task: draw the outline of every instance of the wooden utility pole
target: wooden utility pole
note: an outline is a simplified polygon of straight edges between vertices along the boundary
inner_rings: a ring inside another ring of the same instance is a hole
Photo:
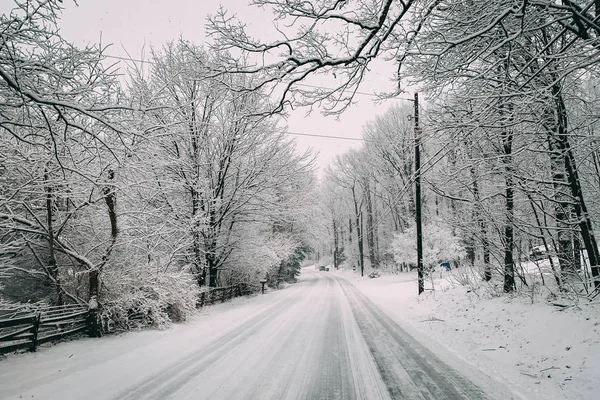
[[[423,261],[422,227],[421,204],[421,196],[420,145],[419,111],[418,97],[418,93],[414,93],[414,127],[415,149],[415,195],[416,217],[417,249],[417,260],[418,282],[418,294],[420,295],[424,290]]]

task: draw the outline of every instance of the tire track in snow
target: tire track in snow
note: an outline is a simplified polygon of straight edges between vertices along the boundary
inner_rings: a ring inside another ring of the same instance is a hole
[[[294,293],[289,293],[276,304],[265,309],[251,319],[215,340],[188,355],[179,361],[146,378],[113,398],[114,400],[139,399],[155,399],[160,400],[168,398],[176,392],[184,385],[216,362],[233,349],[264,328],[264,323],[270,320],[275,315],[282,311],[290,308],[296,300],[290,296]],[[308,288],[313,287],[317,282],[308,280]]]
[[[488,398],[483,391],[441,361],[431,352],[409,335],[367,298],[359,292],[349,283],[342,279],[334,278],[341,286],[349,301],[361,331],[367,343],[391,397],[395,399],[428,399],[443,400],[472,399],[480,400]]]
[[[316,276],[313,280],[318,283],[314,290],[303,297],[305,301],[294,315],[294,321],[287,336],[281,340],[278,347],[263,364],[262,372],[251,387],[247,396],[241,396],[236,398],[255,399],[305,399],[318,374],[315,362],[318,360],[320,336],[328,317],[330,311],[325,294],[328,290],[323,288],[323,281]]]
[[[358,398],[355,386],[346,339],[344,324],[342,318],[339,288],[336,282],[327,277],[326,279],[328,289],[326,294],[327,308],[326,323],[322,332],[323,338],[320,342],[318,362],[319,368],[317,376],[308,393],[307,399],[318,399],[327,400],[346,399],[350,400]]]
[[[172,398],[196,400],[203,399],[217,400],[221,399],[250,400],[260,399],[311,400],[315,399],[340,400],[366,399],[371,400],[388,400],[389,396],[365,341],[360,332],[349,305],[339,284],[326,274],[306,271],[302,280],[316,282],[311,290],[295,291],[295,305],[272,315],[272,321],[264,325],[262,329],[225,353],[208,368],[201,372],[176,392],[172,392]]]
[[[230,368],[231,361],[226,359],[220,360],[219,365],[215,365],[215,370],[226,367],[232,382],[213,389],[203,389],[203,398],[212,399],[301,399],[312,378],[312,370],[301,366],[306,364],[306,358],[310,356],[314,340],[314,331],[318,329],[319,319],[311,316],[310,311],[323,305],[321,282],[317,279],[311,279],[310,290],[297,291],[293,306],[271,316],[272,320],[254,337],[241,344],[237,350],[231,353],[247,356],[234,369]],[[215,373],[211,371],[209,380],[213,381]],[[248,356],[249,349],[255,350]]]

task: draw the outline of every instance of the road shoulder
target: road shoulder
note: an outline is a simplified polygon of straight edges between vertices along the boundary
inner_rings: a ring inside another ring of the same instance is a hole
[[[416,276],[410,274],[386,276],[376,279],[361,278],[347,271],[336,271],[333,275],[349,282],[404,330],[448,365],[481,388],[492,398],[505,399],[561,399],[574,397],[566,397],[564,391],[553,382],[537,380],[533,382],[533,378],[523,374],[523,365],[515,365],[514,358],[507,357],[505,332],[500,331],[494,326],[483,327],[486,322],[480,312],[472,321],[469,316],[459,319],[454,317],[454,313],[448,311],[454,304],[439,305],[453,302],[452,293],[437,291],[420,297],[416,296]],[[488,343],[499,338],[505,339],[492,350]],[[463,303],[456,299],[456,307],[466,307]],[[465,308],[478,307],[475,302]],[[515,325],[516,330],[521,329]],[[517,344],[507,343],[512,346]]]

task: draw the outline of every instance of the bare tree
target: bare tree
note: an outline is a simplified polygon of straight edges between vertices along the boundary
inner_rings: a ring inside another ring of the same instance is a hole
[[[189,258],[200,285],[217,286],[219,273],[238,244],[233,242],[236,227],[249,221],[265,219],[264,213],[277,213],[278,202],[269,202],[267,194],[281,188],[287,179],[310,170],[310,154],[295,156],[293,144],[285,138],[282,131],[278,128],[276,119],[258,116],[269,104],[260,90],[249,92],[242,89],[258,78],[232,75],[213,75],[214,66],[220,63],[219,54],[212,58],[203,49],[183,41],[166,45],[163,51],[154,53],[150,73],[147,78],[140,74],[134,79],[135,90],[141,101],[156,109],[146,123],[145,129],[156,139],[148,142],[145,152],[157,152],[159,163],[154,165],[158,185],[167,199],[173,196],[179,202],[170,206],[172,217],[181,220],[180,228],[189,233],[191,253]]]
[[[36,275],[41,271],[55,289],[53,301],[60,304],[66,295],[72,301],[97,294],[86,290],[81,291],[68,272],[82,268],[89,277],[90,288],[98,286],[98,275],[110,256],[115,240],[111,240],[104,249],[90,249],[90,245],[72,241],[72,228],[76,220],[92,210],[103,199],[115,198],[114,192],[105,196],[101,194],[108,166],[121,163],[120,149],[125,148],[125,138],[130,135],[123,123],[122,112],[130,107],[119,104],[122,95],[114,68],[105,66],[101,46],[78,49],[61,38],[56,24],[60,9],[60,3],[53,0],[16,2],[12,13],[0,17],[1,42],[0,49],[0,130],[4,132],[1,146],[6,150],[3,165],[15,167],[5,170],[1,178],[8,188],[0,201],[0,226],[9,248],[19,248],[18,252],[8,249],[11,269]],[[116,209],[109,206],[110,222],[116,217]]]

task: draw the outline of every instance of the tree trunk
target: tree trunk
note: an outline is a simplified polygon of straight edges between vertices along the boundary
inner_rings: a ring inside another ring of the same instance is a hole
[[[480,229],[482,237],[483,256],[484,270],[484,280],[489,282],[492,278],[492,269],[490,263],[490,248],[489,241],[487,235],[487,226],[485,221],[481,217],[480,222]]]
[[[504,242],[504,293],[512,292],[515,288],[513,252],[514,246],[514,198],[513,175],[513,165],[512,154],[513,134],[510,127],[503,127],[501,136],[503,149],[503,154],[502,161],[504,165],[505,185],[505,213]],[[503,110],[501,104],[501,115],[503,115]],[[512,108],[508,111],[512,112]]]
[[[117,223],[116,196],[114,185],[110,184],[106,184],[102,189],[104,200],[108,210],[111,232],[110,244],[102,258],[102,262],[96,267],[89,271],[89,284],[90,308],[95,309],[100,308],[100,288],[99,277],[105,264],[107,263],[116,243],[117,237],[119,232]],[[115,174],[113,170],[109,168],[108,173],[108,180],[111,181],[115,179]],[[95,333],[100,336],[100,331]]]
[[[209,274],[209,286],[212,287],[217,287],[218,281],[218,267],[216,259],[215,261],[214,253],[211,251],[207,251],[207,262]]]
[[[333,219],[333,238],[334,244],[333,248],[334,248],[333,254],[334,268],[338,270],[339,264],[339,260],[338,256],[339,252],[339,246],[338,229],[335,217]]]
[[[348,235],[349,244],[352,244],[352,239],[353,227],[352,218],[350,217],[348,221],[348,225],[349,237]]]
[[[90,337],[102,337],[102,331],[100,321],[100,310],[98,301],[99,297],[99,273],[98,269],[94,269],[89,271],[89,295],[90,297],[88,305],[90,309],[87,322],[89,332],[88,333]]]
[[[487,230],[485,221],[483,215],[483,206],[481,202],[477,175],[476,170],[474,165],[471,164],[470,171],[472,182],[472,189],[474,197],[473,220],[476,221],[480,236],[483,250],[484,275],[483,277],[485,281],[490,281],[492,278],[492,271],[490,263],[490,255],[489,242],[487,236]],[[473,264],[475,259],[475,255],[473,251]]]
[[[192,187],[190,193],[192,200],[192,239],[193,253],[194,257],[192,262],[198,283],[200,287],[206,285],[206,269],[204,259],[204,255],[202,251],[202,241],[200,219],[200,196],[199,191]]]
[[[209,243],[205,248],[207,265],[208,265],[209,275],[209,287],[218,287],[218,278],[219,258],[217,254],[217,229],[216,212],[211,204],[209,215],[209,225],[207,235]]]
[[[548,142],[551,164],[552,181],[554,190],[554,209],[557,231],[556,235],[558,244],[557,254],[560,270],[564,274],[573,276],[575,267],[574,264],[572,242],[573,238],[572,227],[570,223],[570,216],[571,204],[565,191],[568,190],[565,177],[564,168],[564,157],[557,149],[556,138],[561,130],[560,122],[556,123],[552,121],[556,131],[549,134]]]
[[[590,216],[584,201],[574,155],[569,143],[567,133],[567,116],[566,109],[562,95],[560,86],[557,82],[552,88],[553,99],[554,99],[558,116],[560,121],[558,125],[559,131],[555,142],[559,151],[564,156],[565,169],[567,173],[567,181],[570,187],[571,195],[574,200],[574,210],[578,219],[583,243],[587,251],[595,290],[600,290],[600,268],[598,264],[600,258],[597,244]]]
[[[371,268],[379,268],[379,263],[377,257],[375,246],[375,242],[374,235],[375,227],[373,219],[373,210],[369,179],[365,179],[364,182],[366,204],[367,214],[367,224],[366,228],[367,238],[367,242],[369,249],[369,257]]]
[[[192,99],[188,125],[191,148],[191,159],[193,167],[190,178],[186,179],[190,187],[190,192],[192,204],[192,239],[194,272],[199,286],[205,286],[207,283],[206,279],[207,271],[207,258],[203,250],[203,242],[205,241],[202,236],[201,217],[203,213],[203,203],[202,194],[199,189],[201,165],[201,147],[200,143],[201,139],[202,129],[198,129],[196,118],[196,101]],[[206,101],[208,102],[210,96],[207,96]]]
[[[362,226],[361,222],[362,214],[360,210],[355,190],[354,184],[351,188],[353,199],[355,213],[356,233],[357,242],[359,254],[359,264],[361,276],[364,276],[364,256],[363,249]]]
[[[378,261],[378,267],[381,258],[380,247],[379,229],[377,228],[379,221],[377,202],[376,203],[377,195],[377,191],[376,193],[377,185],[375,179],[373,179],[374,183],[373,188],[373,195],[372,199],[373,199],[372,211],[373,219],[375,222],[375,228],[373,233],[375,253],[375,256]]]
[[[55,243],[55,238],[53,226],[53,221],[54,217],[53,212],[53,191],[49,181],[48,169],[45,169],[44,174],[44,179],[46,195],[46,211],[47,219],[48,241],[48,247],[49,251],[48,260],[48,273],[56,292],[56,297],[53,303],[56,305],[62,305],[63,301],[62,296],[62,291],[59,273],[59,271],[56,260]]]
[[[580,271],[582,267],[581,260],[581,243],[578,232],[575,232],[573,236],[573,252],[574,266],[576,271]]]

